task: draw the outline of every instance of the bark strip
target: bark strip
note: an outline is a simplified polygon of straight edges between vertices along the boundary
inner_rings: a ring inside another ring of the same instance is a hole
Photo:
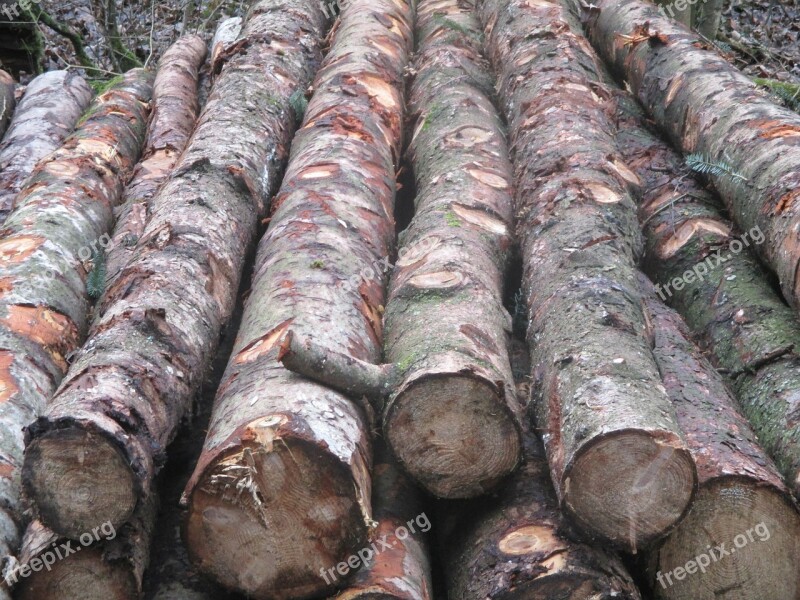
[[[800,408],[800,326],[793,310],[783,302],[752,248],[765,240],[758,230],[740,233],[726,217],[718,199],[687,174],[681,157],[643,125],[643,111],[629,95],[620,93],[617,113],[618,145],[627,162],[643,181],[639,213],[646,239],[645,269],[656,284],[660,298],[678,310],[700,340],[714,364],[726,373],[744,413],[748,418],[761,443],[774,460],[796,494],[800,495],[800,424],[796,417]]]
[[[96,524],[91,530],[84,532],[79,540],[70,540],[60,537],[37,520],[29,525],[23,540],[19,563],[14,574],[18,581],[16,595],[17,600],[137,600],[142,596],[144,574],[149,562],[149,548],[157,512],[157,498],[155,494],[137,510],[132,519],[117,530],[108,522]]]
[[[23,525],[19,504],[20,481],[23,453],[23,429],[41,413],[67,370],[71,355],[80,345],[86,333],[88,301],[86,286],[88,266],[83,260],[111,226],[113,208],[121,197],[122,183],[130,174],[141,150],[151,89],[151,77],[145,71],[132,72],[96,99],[86,120],[58,151],[39,164],[18,198],[18,206],[5,223],[0,244],[0,422],[0,550],[4,555],[15,553],[18,531]]]
[[[406,0],[356,0],[341,16],[331,49],[316,79],[304,122],[293,143],[291,160],[267,231],[259,245],[251,289],[234,349],[216,398],[204,450],[185,493],[190,506],[185,538],[198,567],[225,585],[256,599],[306,598],[332,592],[319,570],[335,565],[364,546],[371,517],[369,431],[364,412],[344,395],[287,371],[277,359],[281,340],[290,327],[299,339],[311,338],[321,347],[371,363],[379,361],[382,340],[381,307],[384,303],[384,278],[379,274],[354,286],[341,285],[392,251],[394,240],[393,208],[403,121],[403,72],[411,45],[413,8]]]
[[[5,71],[0,70],[0,138],[3,136],[12,117],[16,105],[15,86],[15,82],[12,76]]]
[[[646,282],[649,292],[646,304],[655,334],[655,354],[663,380],[697,466],[700,488],[690,514],[651,555],[656,579],[654,586],[658,597],[673,600],[688,598],[696,600],[731,600],[745,598],[797,598],[800,591],[800,515],[775,466],[759,445],[745,418],[737,411],[735,401],[718,374],[689,339],[688,329],[676,312],[656,300],[650,283]]]
[[[766,239],[757,252],[777,273],[785,297],[796,310],[800,308],[800,114],[776,105],[748,78],[715,52],[706,49],[698,36],[663,16],[650,4],[636,0],[601,0],[593,4],[586,26],[592,41],[600,53],[629,84],[633,92],[676,146],[686,153],[698,153],[719,167],[710,177],[738,225],[745,231],[759,227]],[[578,0],[569,0],[577,7]]]
[[[372,543],[359,550],[356,555],[362,566],[346,587],[335,596],[335,600],[432,600],[431,570],[426,533],[433,527],[432,523],[423,508],[420,495],[413,484],[399,469],[382,443],[378,442],[376,446],[373,474],[373,500],[374,518],[377,524],[371,534]],[[330,578],[339,577],[336,569],[328,569],[325,575]]]
[[[514,469],[520,460],[519,410],[513,397],[513,384],[507,348],[511,320],[502,303],[504,273],[513,232],[511,172],[501,121],[490,99],[494,82],[481,51],[479,23],[473,13],[455,0],[426,0],[418,5],[417,36],[419,43],[409,98],[412,121],[409,154],[416,181],[416,215],[401,239],[399,258],[393,271],[384,320],[386,364],[376,367],[329,355],[307,343],[288,343],[281,357],[286,367],[350,394],[366,393],[383,399],[383,426],[389,443],[403,468],[430,492],[440,497],[461,498],[483,494]]]
[[[142,235],[149,217],[151,203],[157,191],[166,180],[187,144],[195,125],[199,109],[198,92],[198,72],[206,56],[206,43],[200,36],[192,35],[180,38],[164,54],[159,62],[153,89],[153,105],[144,152],[125,191],[124,200],[119,209],[113,235],[110,243],[106,248],[106,287],[110,287],[134,253],[138,240]]]
[[[221,330],[231,315],[245,257],[287,155],[295,121],[287,101],[296,88],[305,89],[320,58],[320,44],[325,24],[315,0],[263,0],[252,5],[242,38],[217,81],[192,137],[170,178],[150,202],[150,218],[127,265],[104,295],[88,342],[74,360],[70,372],[43,417],[31,428],[25,466],[25,482],[44,523],[63,536],[74,538],[99,520],[119,526],[130,518],[137,504],[152,493],[153,479],[164,458],[164,451],[191,405],[217,347]]]
[[[626,188],[638,179],[624,165],[615,148],[609,114],[611,95],[599,82],[597,60],[586,40],[577,33],[580,27],[561,3],[544,0],[485,0],[482,10],[488,33],[487,43],[500,76],[499,89],[503,105],[507,107],[511,146],[514,150],[517,225],[524,265],[523,286],[529,314],[528,341],[531,347],[536,421],[542,432],[553,479],[562,506],[580,525],[634,552],[667,532],[687,511],[696,485],[695,467],[678,430],[674,412],[661,382],[651,350],[635,268],[641,245],[635,205]]]
[[[39,76],[30,83],[16,110],[0,146],[0,224],[15,206],[15,198],[39,161],[61,146],[91,102],[93,93],[83,78],[76,74],[65,71],[52,71]]]

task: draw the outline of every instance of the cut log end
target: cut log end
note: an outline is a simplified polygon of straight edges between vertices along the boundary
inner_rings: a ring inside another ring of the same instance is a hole
[[[61,560],[56,560],[47,570],[41,569],[22,580],[16,597],[20,600],[58,600],[74,598],[80,598],[88,600],[133,599],[139,597],[138,585],[131,570],[123,560],[118,562],[104,560],[102,548],[83,547],[73,543],[74,554]]]
[[[73,539],[105,522],[110,522],[116,527],[126,522],[132,516],[138,496],[131,467],[116,444],[104,436],[74,426],[51,431],[35,439],[28,448],[23,470],[23,479],[30,495],[36,498],[41,520],[50,528],[69,538]]]
[[[312,444],[296,440],[276,439],[270,452],[262,446],[248,445],[226,454],[210,465],[193,490],[186,529],[186,541],[193,559],[200,568],[226,587],[239,590],[250,598],[277,600],[311,597],[325,592],[329,587],[321,573],[335,566],[356,550],[367,534],[367,526],[352,483],[352,478],[341,464]]]
[[[435,377],[419,379],[398,395],[387,413],[384,428],[393,451],[405,469],[430,492],[441,498],[467,498],[486,493],[519,464],[521,449],[520,435],[514,420],[498,390],[481,380],[469,376]]]
[[[796,598],[800,589],[800,571],[797,567],[798,547],[800,543],[800,521],[788,498],[771,487],[759,486],[740,478],[724,477],[703,486],[689,515],[668,538],[658,553],[657,580],[654,584],[658,598],[668,599],[691,598],[695,600],[730,600],[742,598]],[[675,570],[679,567],[685,571],[678,580]]]
[[[690,453],[681,447],[679,439],[660,439],[639,430],[625,430],[602,438],[584,449],[565,474],[564,505],[585,526],[631,552],[636,552],[664,534],[674,523],[678,522],[689,506],[697,485],[697,476]],[[583,523],[582,515],[593,515],[591,524]]]

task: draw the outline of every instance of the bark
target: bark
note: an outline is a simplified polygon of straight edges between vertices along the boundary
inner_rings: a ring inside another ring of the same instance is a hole
[[[203,452],[185,494],[190,506],[185,538],[200,568],[222,583],[255,599],[298,599],[332,592],[319,573],[364,547],[370,518],[370,449],[365,415],[359,406],[337,392],[288,372],[278,361],[279,341],[290,327],[300,339],[313,338],[320,346],[373,364],[379,358],[382,338],[380,311],[384,301],[384,278],[379,274],[352,287],[340,285],[393,250],[394,232],[395,167],[400,150],[403,119],[403,71],[410,45],[412,9],[408,2],[395,0],[357,0],[342,15],[332,47],[314,83],[314,93],[292,147],[292,156],[268,229],[259,246],[251,289],[234,349],[218,391]]]
[[[151,215],[130,261],[104,295],[88,341],[74,361],[68,375],[43,416],[30,429],[24,480],[46,526],[71,539],[99,520],[118,526],[128,520],[137,504],[151,494],[154,475],[163,462],[164,451],[190,407],[216,349],[222,327],[230,318],[245,257],[286,155],[294,123],[286,102],[296,87],[304,88],[318,62],[324,23],[313,1],[264,0],[253,5],[240,46],[217,81],[190,141],[169,179],[151,202]]]
[[[74,127],[92,99],[92,90],[81,76],[65,71],[52,71],[39,76],[29,84],[0,145],[0,223],[15,206],[15,198],[38,162],[62,145]]]
[[[15,88],[15,82],[12,76],[4,71],[0,70],[0,139],[6,130],[14,111],[16,105]]]
[[[111,225],[113,207],[119,199],[122,185],[136,161],[143,141],[150,87],[150,76],[143,72],[132,72],[95,101],[90,115],[60,149],[41,162],[18,197],[18,206],[6,221],[0,244],[0,392],[0,550],[4,556],[16,552],[18,530],[23,524],[19,500],[23,445],[23,429],[40,414],[66,372],[70,356],[79,346],[86,332],[88,300],[85,282],[87,269],[78,257],[101,237]]]
[[[442,561],[450,600],[551,600],[555,599],[640,600],[641,596],[618,557],[612,553],[583,543],[574,528],[562,514],[550,480],[547,462],[541,443],[530,429],[524,432],[524,464],[493,496],[468,502],[445,504],[439,521]],[[525,363],[527,350],[523,347],[518,354]],[[527,386],[522,383],[519,387],[522,397]]]
[[[456,0],[428,1],[418,6],[417,36],[419,43],[409,101],[413,121],[409,155],[416,182],[416,214],[401,240],[400,257],[393,271],[384,320],[386,364],[378,368],[349,363],[305,344],[293,344],[293,353],[282,357],[287,367],[348,393],[388,396],[383,410],[383,424],[387,439],[403,468],[430,492],[440,497],[457,498],[476,496],[492,488],[515,468],[520,460],[519,409],[515,399],[507,346],[511,319],[502,304],[504,274],[513,230],[511,171],[501,121],[491,101],[493,81],[481,52],[479,26],[471,11]]]
[[[617,113],[619,147],[628,163],[644,183],[640,199],[640,218],[647,241],[645,269],[655,282],[660,297],[679,311],[703,344],[715,365],[726,373],[741,407],[766,450],[774,459],[795,493],[800,494],[800,425],[795,418],[800,404],[800,326],[792,310],[782,300],[751,248],[764,238],[738,232],[725,215],[718,199],[686,174],[681,157],[643,125],[643,112],[630,96],[620,94]]]
[[[335,600],[432,600],[431,569],[426,534],[433,525],[423,509],[420,495],[411,481],[403,475],[381,443],[377,443],[376,447],[373,474],[373,507],[376,524],[371,535],[373,543],[362,548],[357,555],[361,560],[362,566],[346,587],[335,596]],[[339,577],[334,569],[332,577]],[[331,577],[331,568],[325,574]],[[387,542],[390,548],[383,547]]]
[[[153,105],[144,152],[125,191],[124,200],[119,209],[116,223],[111,241],[106,248],[106,287],[111,287],[130,258],[134,256],[136,245],[143,233],[150,214],[151,204],[156,193],[166,180],[187,144],[195,125],[199,109],[198,96],[198,72],[205,58],[206,48],[205,41],[199,36],[192,35],[181,38],[165,52],[159,63],[153,90]]]
[[[702,154],[718,165],[726,166],[710,178],[726,203],[735,221],[744,230],[761,229],[767,240],[758,247],[758,253],[777,273],[785,297],[795,309],[800,308],[800,171],[800,115],[772,103],[752,81],[716,53],[705,49],[698,37],[658,13],[650,4],[636,0],[600,0],[591,11],[587,25],[590,38],[604,58],[627,80],[633,92],[676,146],[685,152]]]
[[[216,30],[211,43],[210,66],[210,73],[217,74],[221,71],[222,65],[229,49],[239,37],[242,27],[242,17],[232,17],[221,21]]]
[[[697,466],[700,488],[691,512],[652,555],[657,577],[656,592],[661,598],[705,600],[756,598],[797,598],[800,593],[800,515],[776,468],[759,445],[745,418],[737,411],[735,401],[718,374],[689,339],[688,329],[675,312],[656,300],[648,281],[651,292],[646,305],[655,331],[655,353],[662,377]],[[687,564],[691,561],[706,561],[698,557],[724,543],[715,557],[705,556],[708,563],[700,574]],[[674,571],[679,567],[688,571],[689,575]],[[732,550],[731,555],[724,555],[722,550]]]
[[[645,324],[635,267],[641,244],[635,206],[625,186],[638,181],[616,154],[609,115],[611,95],[598,80],[597,60],[586,40],[576,33],[580,27],[562,5],[550,1],[497,0],[484,2],[483,11],[492,57],[500,75],[500,97],[507,108],[511,146],[515,151],[516,210],[524,268],[523,287],[529,314],[528,340],[532,354],[535,418],[542,431],[553,479],[563,509],[583,527],[634,552],[667,532],[687,511],[696,485],[695,468],[679,432],[671,404],[660,381]]]
[[[694,27],[700,34],[709,40],[714,41],[719,30],[724,4],[724,0],[705,0],[695,7]]]
[[[71,541],[59,536],[38,521],[31,522],[26,531],[16,577],[18,581],[16,596],[19,600],[134,600],[141,598],[143,577],[149,558],[149,547],[157,512],[157,498],[154,494],[137,512],[132,519],[118,530],[105,523],[99,523],[83,534],[81,541]]]

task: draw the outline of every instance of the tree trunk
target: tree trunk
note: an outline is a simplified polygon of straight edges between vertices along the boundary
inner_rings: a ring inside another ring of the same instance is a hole
[[[216,84],[191,139],[170,178],[150,203],[151,215],[131,259],[102,298],[89,340],[76,358],[67,377],[45,413],[30,429],[24,480],[44,523],[60,534],[73,538],[100,520],[119,526],[128,520],[138,502],[151,494],[154,475],[163,461],[165,449],[189,409],[215,351],[222,328],[231,315],[245,257],[287,154],[295,119],[286,105],[294,89],[305,88],[319,59],[324,22],[314,0],[264,0],[253,5],[242,40]]]
[[[0,146],[0,224],[15,206],[15,198],[38,162],[61,146],[74,127],[92,99],[93,92],[81,76],[65,71],[52,71],[39,76],[30,83],[16,110]]]
[[[150,214],[150,206],[156,193],[166,180],[186,146],[196,123],[199,108],[198,97],[198,73],[206,54],[206,43],[200,36],[191,35],[181,38],[166,51],[160,60],[154,84],[153,106],[143,158],[136,168],[130,182],[125,191],[125,200],[120,207],[111,242],[106,248],[106,287],[111,287],[129,260],[133,257],[137,242],[143,233]]]
[[[367,545],[356,553],[359,560],[353,562],[359,570],[345,588],[335,596],[335,600],[432,600],[431,569],[426,534],[433,525],[423,509],[420,496],[412,482],[402,474],[381,442],[377,442],[373,475],[373,507],[376,524],[371,535],[372,543]],[[341,574],[333,568],[328,568],[324,576],[334,582]]]
[[[716,39],[719,28],[724,7],[724,0],[702,0],[695,8],[694,28],[702,35],[712,42]]]
[[[0,138],[3,136],[12,117],[16,105],[15,84],[13,77],[4,71],[0,70]]]
[[[598,0],[587,23],[590,38],[603,56],[629,83],[633,91],[656,121],[669,135],[674,144],[685,152],[698,154],[710,164],[711,179],[725,201],[738,225],[745,230],[760,229],[767,239],[758,248],[759,254],[778,274],[784,295],[797,311],[800,307],[800,174],[800,115],[772,103],[753,82],[716,53],[702,48],[702,42],[693,34],[660,15],[650,4],[636,0]]]
[[[391,381],[377,387],[389,395],[383,413],[385,435],[402,467],[429,491],[439,497],[458,498],[476,496],[492,488],[515,468],[520,458],[519,418],[507,349],[510,318],[502,304],[504,274],[513,228],[510,166],[501,122],[490,99],[494,81],[481,54],[479,26],[472,14],[456,0],[426,0],[418,6],[417,36],[420,40],[409,101],[414,120],[409,152],[416,181],[416,216],[402,236],[400,258],[394,268],[384,320],[386,365],[381,366],[374,379],[380,382],[381,371],[391,374]],[[289,368],[350,393],[361,386],[353,380],[377,369],[364,365],[344,370],[339,383],[324,370],[336,366],[338,361],[310,360],[310,353],[325,359],[327,355],[306,343],[292,344],[282,358]],[[359,286],[357,276],[350,286]]]
[[[311,337],[322,347],[369,362],[379,360],[381,344],[381,308],[384,303],[384,278],[379,274],[352,286],[341,285],[391,252],[394,241],[395,170],[401,146],[403,119],[403,73],[411,43],[412,5],[399,0],[354,0],[343,13],[330,52],[317,76],[305,120],[292,145],[292,157],[267,231],[259,245],[252,285],[236,344],[218,392],[204,449],[185,494],[190,506],[185,538],[199,567],[223,584],[256,599],[300,599],[332,591],[319,574],[364,546],[371,517],[369,433],[365,415],[356,403],[338,393],[286,371],[278,361],[279,341],[289,328],[305,339]],[[316,10],[323,9],[317,1],[308,2]]]
[[[640,218],[647,241],[645,268],[657,284],[656,288],[661,298],[678,310],[703,343],[714,363],[727,374],[743,411],[750,421],[764,447],[774,459],[796,494],[800,495],[800,425],[795,418],[800,392],[800,323],[775,290],[771,279],[748,246],[764,240],[756,231],[739,235],[724,215],[718,199],[686,174],[682,159],[665,143],[644,127],[642,109],[626,94],[620,94],[617,113],[619,147],[628,163],[644,183],[640,200]]]
[[[157,498],[154,494],[139,509],[132,519],[117,531],[109,522],[96,524],[91,530],[84,532],[79,540],[71,541],[59,536],[38,521],[30,524],[24,538],[20,561],[15,575],[18,580],[16,599],[22,600],[136,600],[141,597],[143,576],[149,561],[149,547],[157,512]]]
[[[0,243],[0,393],[0,550],[3,554],[16,552],[18,529],[23,524],[19,504],[20,471],[23,449],[23,429],[40,414],[66,371],[71,354],[78,348],[85,335],[88,303],[86,288],[87,269],[81,257],[110,227],[113,207],[119,199],[123,181],[129,175],[141,150],[151,89],[150,75],[141,72],[132,72],[96,100],[87,119],[59,150],[40,163],[18,197],[18,206],[5,222]]]
[[[210,64],[210,71],[213,76],[220,72],[229,48],[233,45],[240,35],[242,27],[242,17],[232,17],[221,21],[218,25],[211,43]]]
[[[668,599],[717,600],[798,598],[800,593],[800,518],[793,500],[776,469],[759,445],[745,418],[737,412],[733,398],[720,377],[689,339],[688,329],[675,312],[655,300],[651,285],[647,282],[650,291],[647,308],[655,334],[655,353],[663,380],[677,413],[678,420],[697,465],[700,488],[695,502],[688,516],[653,554],[657,596]]]
[[[543,448],[532,430],[526,430],[524,437],[524,462],[522,468],[489,497],[461,503],[443,503],[437,525],[449,600],[586,600],[640,600],[640,595],[625,568],[615,554],[581,543],[579,535],[559,510]],[[517,372],[525,375],[529,366],[523,342],[515,342],[521,348],[515,353]],[[525,401],[527,384],[519,383],[520,404]]]
[[[492,57],[500,75],[500,96],[508,111],[511,146],[515,151],[518,229],[524,266],[523,285],[530,321],[527,334],[532,354],[535,416],[542,431],[555,486],[564,510],[585,528],[635,553],[668,531],[687,512],[697,483],[694,465],[679,432],[672,407],[660,380],[647,333],[635,266],[641,243],[635,205],[625,187],[638,181],[617,155],[608,116],[610,95],[599,82],[595,57],[585,39],[576,33],[580,27],[564,7],[554,1],[486,0],[482,6]]]

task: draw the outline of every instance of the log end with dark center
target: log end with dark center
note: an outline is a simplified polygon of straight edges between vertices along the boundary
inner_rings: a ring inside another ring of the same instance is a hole
[[[448,377],[423,377],[412,383],[394,399],[386,414],[384,426],[390,446],[405,470],[432,494],[442,498],[467,498],[480,495],[491,489],[519,465],[521,453],[520,434],[514,418],[499,390],[480,379],[464,375]]]
[[[45,525],[67,538],[74,539],[105,522],[110,522],[116,527],[125,523],[131,516],[136,506],[139,493],[131,466],[116,443],[104,435],[77,427],[66,427],[52,430],[33,440],[27,448],[23,468],[23,480],[29,496],[35,499],[40,518]]]
[[[581,525],[631,552],[635,553],[666,533],[683,517],[690,505],[697,486],[697,477],[693,459],[676,435],[663,432],[657,435],[640,430],[622,430],[603,437],[583,448],[565,472],[563,486],[563,505]]]
[[[367,543],[367,529],[350,471],[317,446],[297,439],[275,439],[270,451],[265,445],[246,444],[224,454],[207,467],[193,488],[185,531],[186,542],[193,560],[201,570],[226,587],[237,590],[254,600],[294,600],[319,596],[333,589],[323,575],[332,583],[342,578],[334,568]]]

